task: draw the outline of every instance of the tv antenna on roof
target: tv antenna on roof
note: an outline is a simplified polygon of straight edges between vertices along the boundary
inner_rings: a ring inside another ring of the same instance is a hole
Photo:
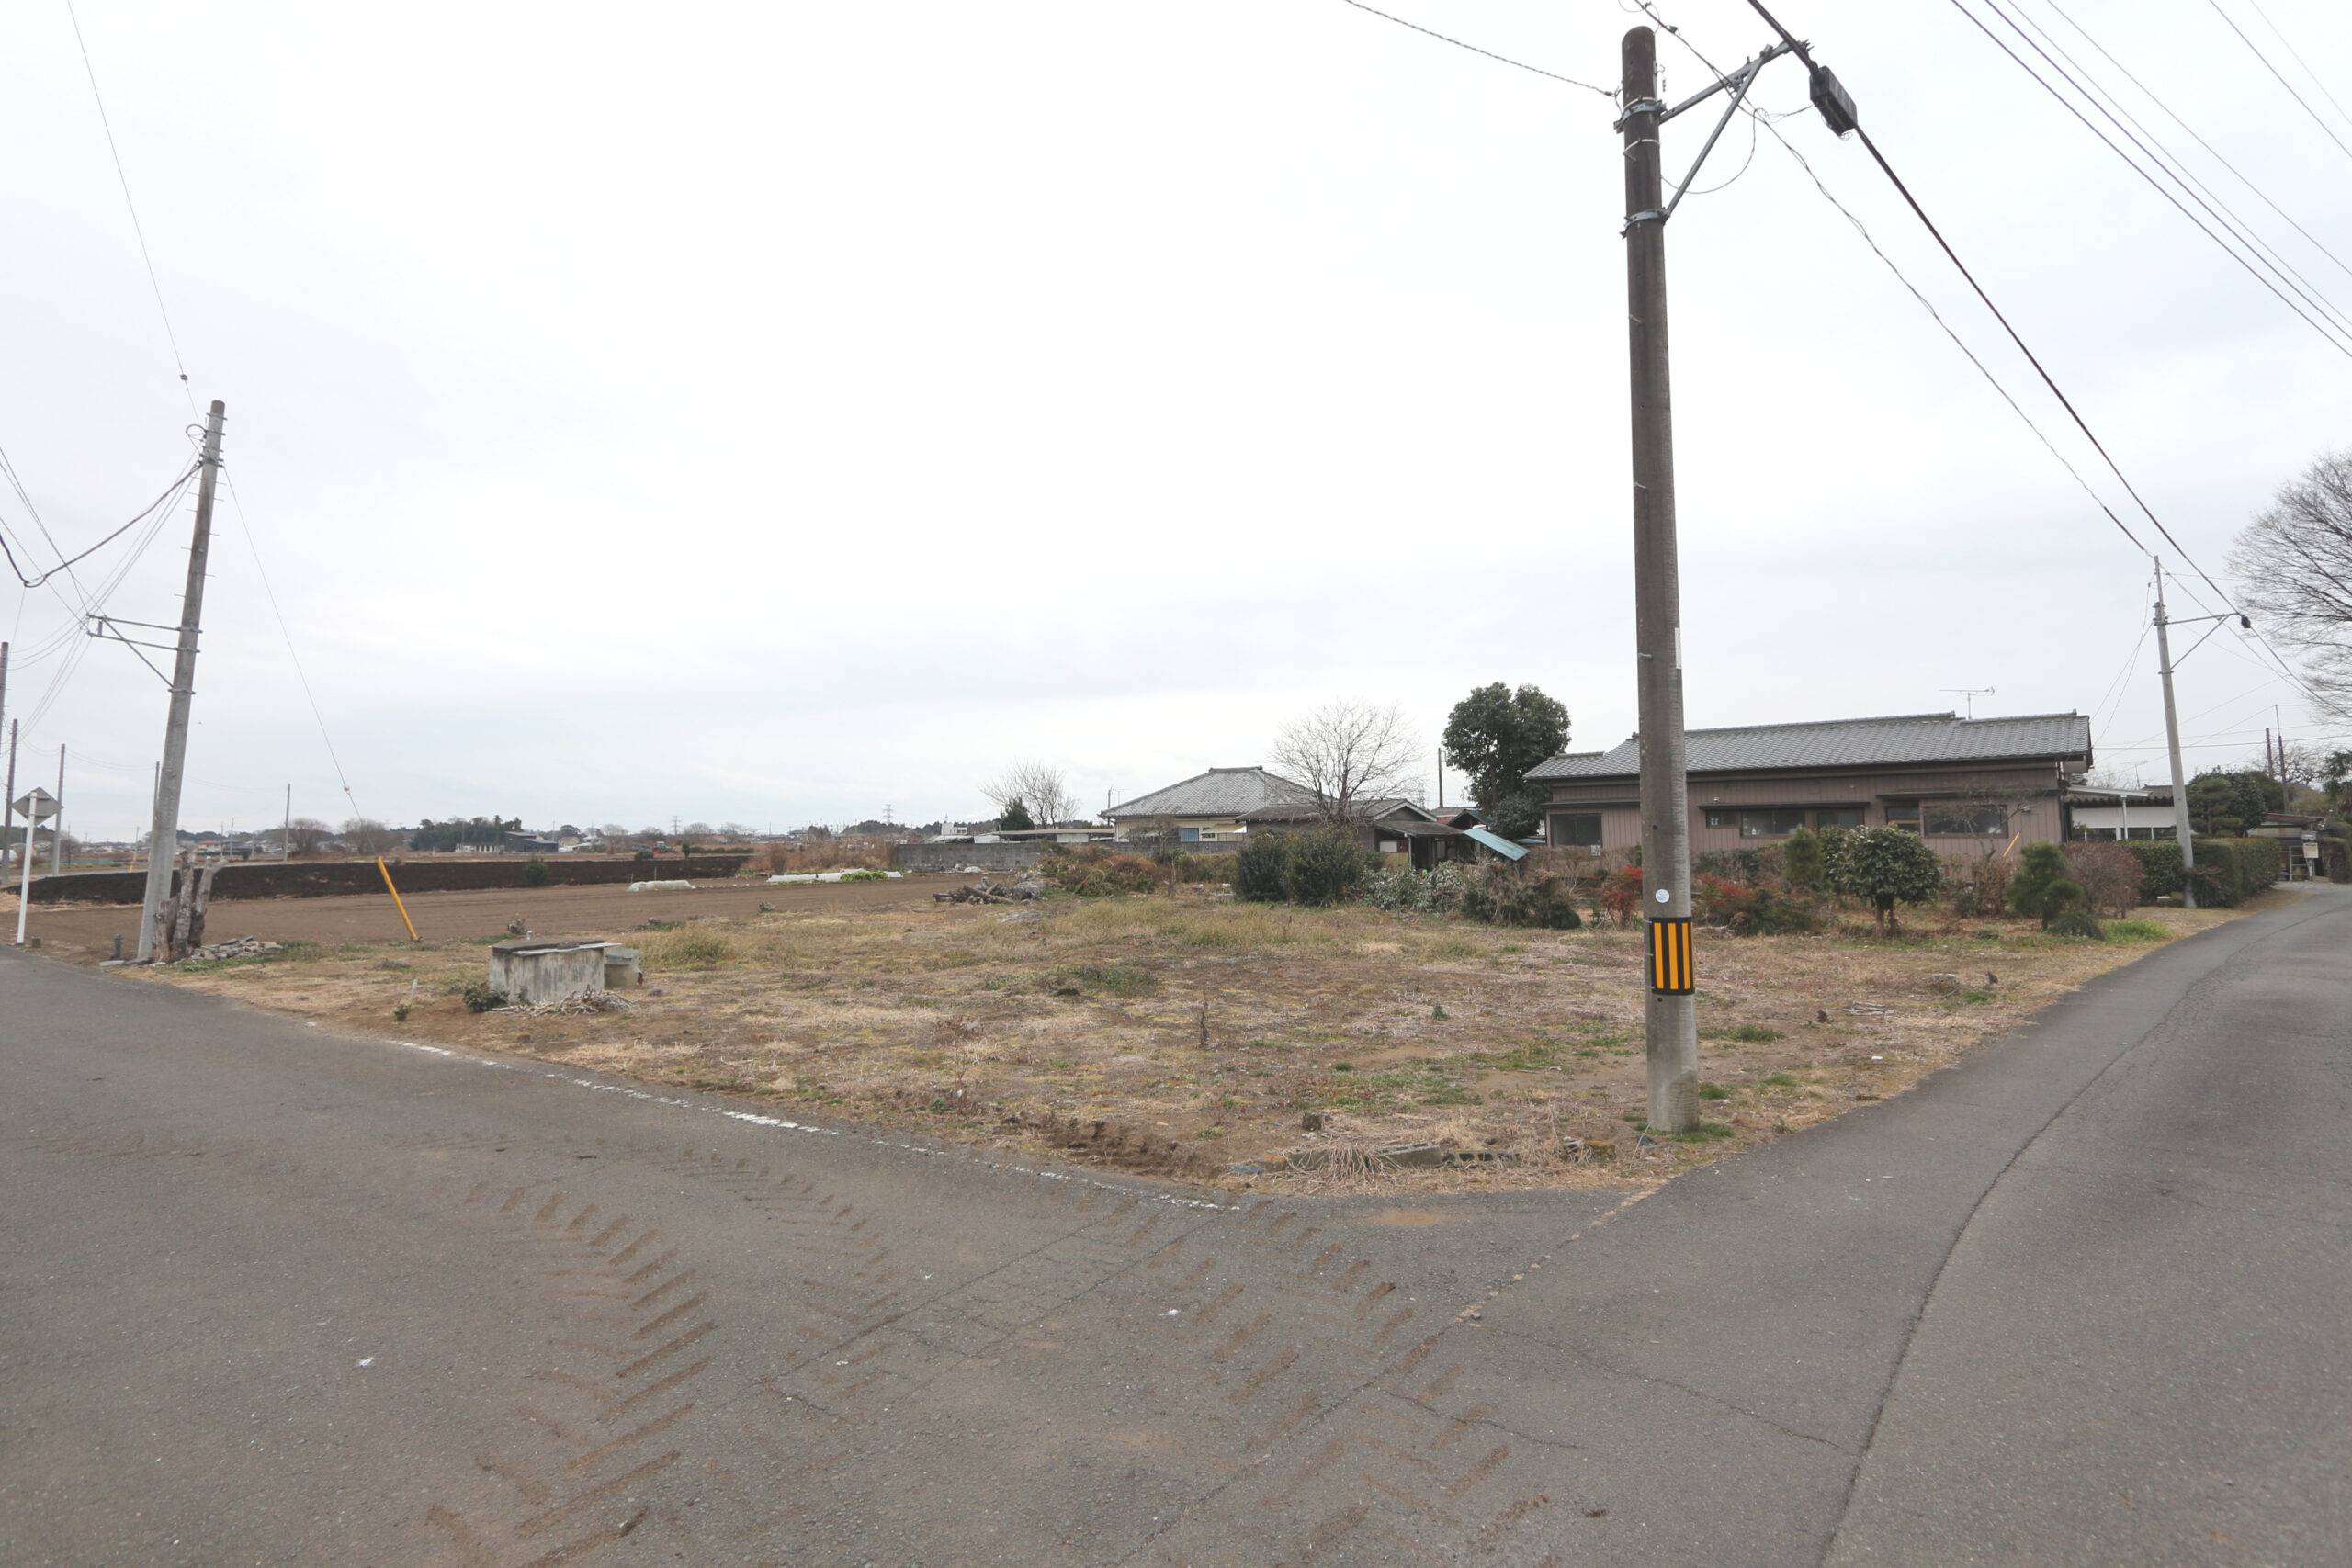
[[[1973,721],[1973,700],[1974,695],[1987,695],[1997,694],[1995,688],[1972,689],[1957,688],[1942,688],[1939,691],[1963,695],[1966,706],[1966,717]]]

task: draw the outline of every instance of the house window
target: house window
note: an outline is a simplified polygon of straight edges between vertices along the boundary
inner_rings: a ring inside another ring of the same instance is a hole
[[[1602,841],[1600,818],[1598,813],[1554,814],[1549,820],[1548,842],[1554,846],[1578,846],[1599,849]]]
[[[1705,825],[1711,829],[1730,829],[1737,826],[1737,814],[1730,811],[1710,809],[1705,814]]]
[[[1889,800],[1883,803],[1887,826],[1916,833],[1921,832],[1920,806],[1918,802]]]
[[[2009,831],[2007,807],[1996,804],[1941,803],[1928,807],[1925,812],[1925,831],[1930,835],[1948,836],[2004,836]]]
[[[1816,827],[1821,828],[1860,829],[1863,824],[1865,815],[1860,807],[1825,808],[1816,812]]]
[[[1201,829],[1197,827],[1183,827],[1179,829],[1180,841],[1187,843],[1197,843],[1201,837]]]
[[[1739,831],[1742,838],[1784,836],[1805,827],[1805,812],[1801,809],[1745,810],[1739,814]]]

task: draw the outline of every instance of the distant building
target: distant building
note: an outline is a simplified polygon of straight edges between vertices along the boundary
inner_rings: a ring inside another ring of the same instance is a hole
[[[2070,799],[2093,761],[2089,720],[2074,713],[1972,720],[1943,713],[1688,731],[1687,772],[1690,847],[1695,854],[1781,840],[1800,828],[1890,826],[1921,834],[1943,852],[1998,852],[2018,841],[2067,840]],[[1638,736],[1607,751],[1555,756],[1529,772],[1528,780],[1549,788],[1546,842],[1624,852],[1640,844]]]
[[[1183,842],[1237,842],[1246,835],[1245,816],[1271,806],[1301,804],[1311,800],[1313,793],[1305,786],[1255,766],[1214,769],[1107,809],[1103,814],[1120,840],[1126,840],[1136,827],[1163,824],[1175,828]]]

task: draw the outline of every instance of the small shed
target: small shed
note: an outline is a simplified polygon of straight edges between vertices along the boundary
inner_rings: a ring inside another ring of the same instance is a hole
[[[605,993],[606,979],[605,950],[610,944],[600,942],[549,942],[526,940],[496,943],[490,949],[488,984],[491,990],[503,993],[512,1003],[526,1005],[556,1003]]]

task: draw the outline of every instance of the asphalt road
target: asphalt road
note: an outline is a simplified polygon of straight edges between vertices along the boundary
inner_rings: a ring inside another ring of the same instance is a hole
[[[1917,1089],[1626,1203],[1620,1194],[1510,1195],[1397,1204],[1224,1200],[777,1119],[547,1066],[340,1038],[198,995],[14,956],[0,959],[0,1560],[12,1564],[860,1564],[2327,1563],[2352,1562],[2352,1272],[2346,1256],[2352,897],[2331,889],[2156,952]]]

